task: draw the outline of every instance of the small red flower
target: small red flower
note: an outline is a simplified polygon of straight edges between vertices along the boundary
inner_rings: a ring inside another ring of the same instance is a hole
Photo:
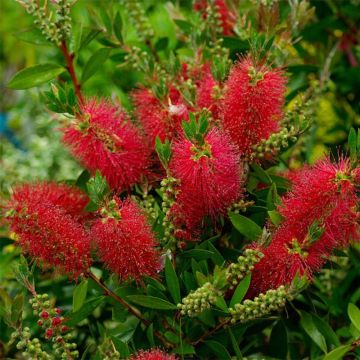
[[[104,218],[97,221],[92,228],[92,234],[97,244],[101,261],[105,263],[106,267],[115,273],[123,280],[134,279],[138,281],[144,275],[155,276],[160,267],[160,259],[159,254],[155,247],[156,245],[156,240],[147,221],[146,217],[135,203],[129,200],[122,202],[115,197],[110,206],[103,214]]]
[[[227,209],[232,203],[240,198],[242,191],[241,168],[238,155],[227,136],[216,129],[213,129],[205,136],[203,145],[194,144],[185,138],[181,139],[174,143],[173,148],[173,154],[170,166],[171,172],[174,177],[180,180],[180,191],[177,197],[175,205],[172,210],[175,218],[182,219],[189,230],[193,229],[200,225],[202,219],[206,216],[216,219],[220,215],[225,215]]]
[[[265,65],[256,63],[249,57],[243,59],[239,62],[231,69],[229,77],[225,84],[225,89],[224,98],[222,102],[222,117],[223,127],[237,146],[242,154],[246,155],[251,153],[251,148],[262,140],[267,138],[274,132],[278,130],[278,122],[282,115],[282,109],[286,87],[285,86],[286,81],[281,69],[271,69]]]
[[[176,360],[176,356],[167,354],[166,353],[158,349],[150,349],[152,350],[144,351],[140,351],[136,354],[131,356],[130,359],[133,360]]]
[[[18,242],[24,250],[33,257],[43,261],[48,265],[54,266],[58,269],[75,277],[86,271],[89,267],[91,262],[90,253],[90,240],[88,235],[81,224],[76,221],[76,217],[80,217],[80,211],[87,200],[84,194],[77,190],[65,185],[53,184],[44,184],[26,185],[15,188],[11,198],[6,206],[8,210],[5,217],[10,226],[10,229],[18,235]]]
[[[50,328],[46,330],[45,334],[45,338],[50,339],[53,335],[54,334],[52,329]]]
[[[342,248],[348,246],[350,242],[360,240],[357,206],[358,200],[356,192],[358,169],[351,169],[349,161],[342,158],[338,163],[332,164],[328,158],[311,167],[306,167],[297,173],[293,180],[292,190],[283,199],[283,203],[278,210],[284,219],[274,235],[271,244],[263,250],[264,256],[260,262],[256,264],[252,276],[251,292],[253,295],[284,284],[290,284],[296,274],[304,275],[311,279],[314,273],[318,271],[335,248]]]
[[[57,326],[62,323],[62,320],[58,317],[54,317],[56,318],[53,318],[51,323],[53,327],[54,326]]]
[[[40,317],[44,319],[48,319],[49,317],[49,313],[46,311],[42,311],[40,315]]]
[[[139,89],[133,92],[133,100],[135,107],[134,111],[137,118],[141,124],[149,138],[149,140],[152,146],[155,144],[155,140],[158,135],[163,142],[167,138],[170,140],[176,136],[181,129],[181,122],[188,119],[188,109],[183,100],[179,92],[175,88],[170,87],[168,98],[161,101],[154,96],[150,90],[146,89]]]
[[[80,106],[81,113],[73,124],[69,125],[64,131],[63,141],[68,145],[75,157],[88,169],[93,173],[98,169],[106,179],[111,187],[122,192],[141,180],[142,176],[147,175],[150,164],[150,152],[138,130],[131,122],[123,111],[109,102],[104,100],[90,99]]]

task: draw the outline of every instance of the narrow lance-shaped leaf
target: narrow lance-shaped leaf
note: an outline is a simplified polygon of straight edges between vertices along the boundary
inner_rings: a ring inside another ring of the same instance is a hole
[[[54,64],[42,64],[26,68],[22,70],[15,74],[8,84],[9,88],[18,90],[32,88],[51,80],[59,75],[65,71],[64,67]]]

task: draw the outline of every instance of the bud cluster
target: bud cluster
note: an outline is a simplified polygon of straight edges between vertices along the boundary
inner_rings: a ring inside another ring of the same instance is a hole
[[[280,286],[279,288],[275,289],[268,290],[265,294],[263,293],[260,294],[252,300],[247,299],[241,304],[236,304],[234,308],[230,308],[229,310],[231,317],[231,323],[235,323],[238,321],[242,322],[246,322],[254,319],[262,317],[268,314],[273,311],[276,311],[284,307],[289,296],[284,286]]]
[[[72,336],[69,332],[68,334],[69,328],[64,323],[64,319],[61,315],[61,309],[52,306],[48,294],[37,294],[29,301],[33,309],[35,315],[39,316],[39,320],[37,322],[38,326],[45,330],[45,338],[52,341],[55,352],[61,359],[74,359],[78,357],[80,353],[76,350],[77,346],[76,343],[70,343]]]
[[[261,141],[260,143],[253,146],[251,156],[252,159],[256,158],[261,159],[269,155],[273,155],[280,151],[280,149],[288,147],[289,142],[295,142],[297,139],[297,135],[296,137],[297,132],[294,126],[290,126],[289,128],[285,127],[278,132],[271,134],[268,138]]]
[[[246,274],[254,269],[254,265],[264,256],[259,250],[253,249],[246,249],[244,255],[238,256],[238,262],[230,264],[226,270],[226,277],[229,283],[231,284],[230,289],[232,289],[238,284],[240,280],[244,278]]]
[[[177,305],[180,310],[181,308],[181,315],[187,315],[193,317],[199,314],[210,307],[210,306],[216,302],[217,297],[222,295],[221,291],[217,290],[214,285],[208,282],[202,286],[192,292],[182,300],[182,304]]]
[[[47,352],[43,350],[39,339],[37,338],[30,339],[31,336],[29,327],[24,327],[26,328],[17,330],[11,334],[11,342],[13,342],[17,339],[20,339],[16,346],[18,350],[22,350],[22,355],[26,358],[40,360],[48,360],[52,358]]]
[[[162,223],[164,230],[164,235],[162,241],[161,241],[164,248],[172,248],[176,246],[177,239],[174,236],[175,229],[174,224],[170,221],[171,213],[171,208],[174,204],[178,193],[179,192],[178,187],[179,181],[172,177],[167,177],[161,181],[161,186],[162,200],[162,210],[165,215],[163,219],[163,223]]]
[[[141,198],[134,196],[132,197],[145,211],[150,221],[155,221],[158,215],[158,213],[155,206],[156,206],[156,201],[153,195],[149,195],[148,193],[143,193]]]
[[[69,37],[71,29],[71,23],[70,10],[71,6],[70,1],[66,0],[59,0],[54,3],[56,7],[55,16],[55,20],[52,20],[52,13],[48,14],[47,11],[47,7],[46,2],[41,8],[39,1],[33,0],[26,1],[18,1],[26,8],[27,12],[36,18],[34,22],[39,27],[46,39],[54,43],[59,46],[65,39]]]
[[[125,9],[125,11],[132,24],[135,28],[138,36],[141,40],[145,40],[154,36],[154,32],[145,13],[144,7],[144,3],[140,1],[136,0],[123,0],[121,2]]]
[[[211,2],[209,2],[206,11],[205,20],[206,18],[206,24],[210,32],[214,34],[215,35],[222,35],[223,31],[223,24],[220,9],[218,5],[214,3],[215,4],[211,4]]]
[[[245,212],[246,211],[248,207],[252,206],[254,203],[254,201],[247,201],[243,199],[241,199],[235,203],[232,204],[231,207],[229,207],[228,211],[238,214],[241,212]]]

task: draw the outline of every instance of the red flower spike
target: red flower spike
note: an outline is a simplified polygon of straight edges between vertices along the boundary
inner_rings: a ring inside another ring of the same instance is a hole
[[[10,224],[10,229],[18,235],[18,243],[29,255],[42,261],[75,278],[89,268],[91,263],[90,252],[90,240],[82,225],[73,218],[81,216],[80,210],[87,200],[81,192],[68,186],[51,183],[47,184],[24,185],[14,189],[13,194],[6,207],[8,211],[4,219]],[[42,312],[43,316],[48,316],[48,312]]]
[[[242,60],[233,66],[228,79],[225,84],[225,89],[224,98],[222,102],[222,118],[223,127],[230,136],[232,140],[238,147],[241,154],[247,155],[251,153],[251,148],[262,140],[267,138],[279,129],[278,122],[282,115],[282,108],[284,101],[286,80],[281,69],[271,69],[265,65],[255,63],[251,58],[247,57]]]
[[[146,145],[139,131],[130,121],[124,112],[109,102],[102,99],[98,101],[94,99],[90,99],[80,106],[80,110],[81,114],[75,123],[64,129],[64,135],[63,139],[66,145],[68,145],[75,157],[88,169],[94,174],[97,169],[106,178],[111,188],[121,191],[125,190],[141,180],[142,176],[147,175],[150,164],[150,151]]]
[[[176,89],[171,87],[169,91],[169,98],[162,102],[154,96],[150,90],[146,89],[139,89],[133,92],[132,96],[135,107],[135,114],[149,138],[151,146],[154,146],[156,137],[159,136],[163,142],[167,137],[170,140],[174,138],[181,129],[181,122],[188,119],[188,109],[183,100],[180,94]]]
[[[136,354],[131,356],[129,360],[176,360],[176,356],[167,354],[166,353],[158,349],[150,349],[152,350],[145,351],[141,351]]]
[[[108,269],[115,273],[123,280],[134,279],[139,281],[142,275],[155,276],[160,269],[160,259],[159,254],[155,247],[156,241],[149,225],[146,217],[135,203],[129,200],[122,202],[116,198],[112,203],[111,210],[104,214],[104,218],[97,221],[92,228],[92,234],[97,243],[100,257]]]
[[[273,236],[271,244],[263,250],[264,256],[260,262],[256,264],[252,276],[251,294],[254,295],[284,284],[290,284],[296,274],[304,275],[311,279],[314,273],[318,271],[335,248],[344,248],[352,241],[360,241],[359,217],[356,209],[358,201],[356,191],[358,169],[351,169],[349,160],[341,159],[338,163],[332,164],[328,158],[311,167],[307,167],[297,173],[293,180],[292,191],[285,195],[282,206],[278,209],[284,220]]]
[[[210,66],[211,65],[207,64],[202,67],[201,76],[199,80],[195,81],[197,89],[197,105],[200,110],[204,108],[210,111],[214,119],[218,119],[220,111],[219,106],[219,100],[217,97],[216,91],[220,91],[219,85],[212,75]]]
[[[232,203],[240,198],[242,191],[241,168],[238,155],[227,136],[216,129],[212,129],[205,137],[203,146],[195,145],[188,140],[184,138],[176,142],[173,147],[173,154],[170,166],[171,172],[174,177],[180,180],[180,186],[176,204],[172,209],[173,214],[175,218],[174,223],[179,226],[183,220],[187,229],[191,231],[197,227],[205,216],[209,216],[214,219],[222,214],[226,214],[227,209]],[[186,233],[181,233],[183,238]]]

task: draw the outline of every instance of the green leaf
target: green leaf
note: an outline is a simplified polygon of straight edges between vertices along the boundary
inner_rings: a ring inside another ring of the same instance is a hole
[[[349,303],[348,308],[348,315],[352,323],[356,328],[359,332],[360,330],[360,309],[355,305],[351,303]]]
[[[186,344],[182,344],[182,346],[178,347],[173,350],[174,353],[181,355],[186,355],[195,354],[195,349],[192,345],[185,343]]]
[[[318,316],[312,313],[312,317],[315,324],[318,329],[323,335],[329,344],[331,344],[335,346],[340,346],[340,342],[335,332],[328,323]]]
[[[213,352],[212,355],[216,355],[216,359],[221,360],[231,360],[231,359],[230,355],[225,347],[219,342],[212,340],[207,340],[209,341],[205,341],[206,346],[210,348],[212,351]]]
[[[351,350],[352,346],[351,344],[347,345],[344,345],[337,348],[333,350],[324,356],[322,360],[342,360],[344,355]]]
[[[126,297],[129,301],[141,306],[153,309],[164,310],[176,310],[177,308],[175,305],[163,299],[151,296],[141,295],[130,295]]]
[[[15,74],[8,84],[9,88],[18,90],[32,88],[49,81],[56,77],[65,71],[64,67],[54,64],[42,64],[29,67],[22,70]]]
[[[69,46],[69,51],[74,54],[77,54],[79,50],[81,45],[81,41],[83,33],[83,28],[82,24],[76,24],[72,29],[70,41]]]
[[[184,258],[191,258],[197,260],[201,260],[212,259],[212,258],[214,255],[212,251],[201,249],[193,249],[191,250],[185,251],[179,254],[178,256]]]
[[[282,218],[281,214],[277,211],[276,210],[272,210],[267,212],[273,224],[277,226],[281,223],[282,219]]]
[[[256,164],[251,164],[251,167],[254,172],[254,173],[256,176],[261,182],[265,184],[270,185],[272,184],[272,180],[265,170],[261,168],[262,167]]]
[[[229,217],[234,227],[243,235],[247,238],[251,240],[255,240],[259,238],[262,234],[262,230],[260,226],[250,219],[244,216],[230,212]]]
[[[39,29],[35,28],[32,29],[23,31],[15,33],[14,35],[17,39],[30,43],[37,45],[52,45],[45,37]]]
[[[24,303],[24,296],[21,294],[17,294],[14,299],[11,306],[11,321],[14,325],[15,324],[22,320],[21,319]]]
[[[277,206],[277,205],[281,203],[281,200],[277,192],[277,188],[275,183],[272,183],[269,189],[267,196],[267,206],[268,210],[275,210]]]
[[[230,308],[232,308],[237,304],[241,302],[246,294],[250,285],[251,279],[251,273],[250,273],[246,275],[244,279],[242,279],[240,283],[238,285],[231,299],[230,304]]]
[[[273,327],[271,331],[270,339],[269,344],[269,354],[274,357],[278,359],[287,359],[288,347],[288,337],[287,333],[286,328],[284,325],[283,321],[279,320]]]
[[[73,295],[73,312],[79,311],[85,301],[87,293],[88,281],[89,280],[83,280],[82,282],[75,287]]]
[[[220,309],[226,313],[228,313],[229,312],[226,302],[222,296],[218,296],[216,299],[215,303],[214,305],[218,307]]]
[[[113,343],[116,349],[121,355],[122,358],[126,358],[130,356],[130,352],[129,348],[127,344],[116,337],[114,336],[110,336],[111,340]]]
[[[232,328],[228,328],[228,331],[231,341],[236,357],[237,360],[242,360],[243,358],[239,347],[238,342],[235,337],[231,329]]]
[[[83,306],[77,311],[69,314],[66,324],[71,327],[75,326],[76,325],[81,321],[86,318],[103,302],[105,298],[104,296],[100,296],[92,299],[83,304]]]
[[[167,286],[172,297],[175,303],[177,304],[181,302],[181,298],[179,281],[171,261],[168,257],[166,257],[165,268],[165,274]]]
[[[114,33],[116,37],[119,41],[121,43],[123,42],[122,31],[122,20],[121,16],[119,12],[117,12],[114,20],[113,27]]]
[[[357,155],[357,139],[356,132],[354,128],[351,128],[348,137],[348,145],[349,147],[350,157],[353,161],[356,159]]]
[[[104,62],[106,61],[110,54],[111,50],[110,48],[101,48],[96,51],[90,58],[86,64],[83,71],[81,81],[83,83],[85,82],[99,70]]]
[[[318,329],[315,324],[313,320],[311,315],[307,312],[301,311],[301,315],[300,324],[305,331],[316,345],[326,354],[327,350],[326,342],[324,337]]]
[[[99,171],[96,171],[96,172],[95,176],[90,179],[86,185],[89,197],[92,201],[94,204],[99,205],[102,201],[105,195],[109,193],[109,191],[110,191],[105,178],[102,177]]]

